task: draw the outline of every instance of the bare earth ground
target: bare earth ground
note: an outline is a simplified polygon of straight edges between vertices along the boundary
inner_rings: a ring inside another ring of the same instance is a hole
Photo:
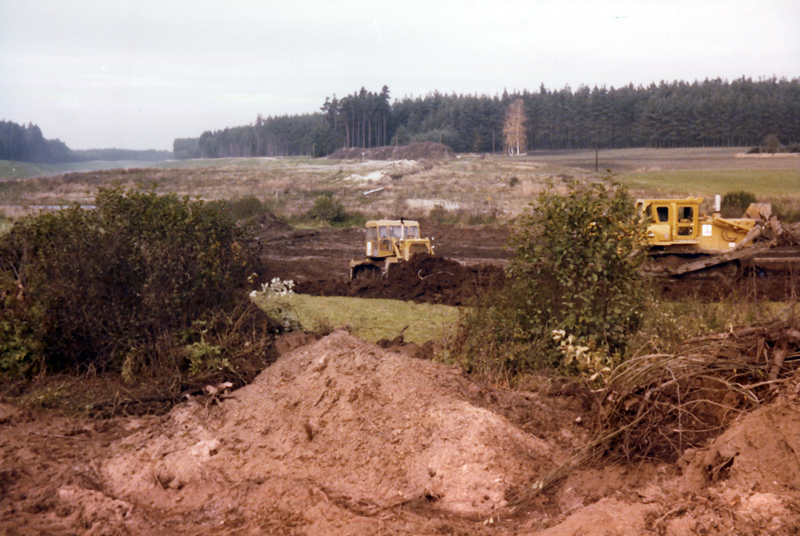
[[[743,417],[706,448],[687,451],[676,463],[623,464],[603,462],[573,472],[563,483],[531,500],[517,502],[539,477],[564,461],[587,440],[587,431],[576,419],[588,416],[581,395],[542,384],[527,393],[499,390],[473,383],[452,367],[387,352],[341,331],[284,355],[251,384],[222,398],[192,398],[163,416],[90,420],[31,413],[0,404],[0,532],[11,535],[48,534],[508,534],[586,535],[795,534],[800,530],[800,377],[778,400]]]
[[[435,257],[421,257],[408,264],[393,267],[387,281],[349,281],[349,262],[364,257],[365,230],[356,228],[344,229],[295,230],[265,217],[257,222],[260,247],[264,265],[262,277],[266,282],[275,277],[294,280],[298,293],[318,295],[398,299],[461,305],[480,288],[489,287],[503,281],[502,266],[507,262],[509,252],[506,246],[510,231],[509,227],[461,226],[446,225],[423,219],[419,222],[424,233],[433,238]]]

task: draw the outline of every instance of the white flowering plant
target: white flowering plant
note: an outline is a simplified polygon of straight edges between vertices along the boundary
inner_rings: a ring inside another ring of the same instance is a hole
[[[294,295],[294,282],[291,280],[285,280],[275,277],[268,283],[262,283],[261,287],[261,291],[253,290],[250,294],[250,298],[258,303],[270,317],[280,322],[284,329],[289,330],[301,329],[299,321],[290,303],[286,298]]]
[[[552,330],[552,339],[557,345],[563,357],[563,365],[569,368],[573,368],[581,373],[589,375],[589,382],[595,382],[604,383],[606,378],[611,372],[617,363],[617,359],[610,355],[606,350],[597,348],[591,339],[584,346],[571,334],[567,334],[565,330]]]
[[[294,294],[294,282],[291,280],[282,280],[276,276],[268,283],[262,283],[260,294],[264,297],[268,299],[278,298]],[[250,294],[250,298],[255,298],[259,295],[259,291],[253,290]]]

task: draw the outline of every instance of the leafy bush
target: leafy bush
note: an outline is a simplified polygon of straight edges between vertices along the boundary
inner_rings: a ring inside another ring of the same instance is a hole
[[[198,318],[210,311],[231,309],[243,295],[238,290],[255,265],[247,241],[237,226],[221,214],[219,208],[172,195],[160,196],[115,188],[98,191],[95,209],[86,211],[77,206],[19,219],[0,240],[0,338],[0,348],[6,350],[0,358],[0,369],[14,373],[26,373],[36,368],[52,370],[141,371],[176,365],[162,362],[159,347],[176,338]]]
[[[318,196],[315,200],[313,207],[308,211],[307,216],[310,219],[330,224],[343,223],[347,218],[347,214],[342,203],[331,194],[327,193]]]
[[[258,300],[259,305],[269,318],[285,329],[293,331],[298,330],[302,330],[302,326],[298,319],[290,301],[285,298],[294,294],[294,282],[291,280],[282,280],[276,277],[272,279],[269,283],[262,283],[262,288],[261,292],[253,290],[250,294],[251,300]]]
[[[775,134],[768,135],[762,140],[761,145],[763,147],[763,151],[772,154],[778,153],[782,147],[782,144]]]
[[[347,212],[341,202],[328,192],[317,194],[313,205],[300,220],[310,220],[317,223],[323,223],[337,228],[354,227],[363,227],[366,222],[366,218],[364,214],[358,211]]]
[[[439,223],[445,223],[450,218],[450,214],[444,206],[440,204],[436,204],[431,210],[429,214],[430,219]]]
[[[758,154],[765,153],[769,154],[786,153],[795,153],[800,152],[800,144],[796,143],[790,143],[786,145],[782,144],[779,138],[775,134],[770,134],[763,139],[760,144],[752,148],[747,151],[748,154]]]
[[[630,335],[636,331],[642,319],[645,288],[639,269],[645,257],[646,232],[644,224],[636,218],[634,203],[624,188],[614,184],[573,184],[565,197],[550,190],[543,192],[527,214],[520,216],[512,240],[515,255],[508,268],[507,288],[483,299],[462,321],[462,332],[458,341],[466,368],[490,375],[509,377],[532,370],[562,364],[569,370],[596,373],[623,354]]]
[[[721,200],[721,212],[724,217],[741,217],[750,205],[752,203],[756,203],[757,199],[755,195],[746,191],[735,191],[726,193]]]

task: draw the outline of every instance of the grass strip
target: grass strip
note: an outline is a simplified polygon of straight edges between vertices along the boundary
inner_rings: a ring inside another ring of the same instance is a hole
[[[445,305],[417,303],[394,300],[341,297],[323,297],[297,294],[293,294],[277,298],[288,306],[303,329],[311,331],[327,328],[335,329],[346,328],[353,334],[369,342],[376,342],[381,339],[393,339],[402,333],[404,328],[408,326],[404,333],[405,341],[422,344],[428,341],[441,339],[445,331],[455,325],[458,318],[458,308]],[[270,311],[269,300],[260,294],[255,299],[257,304]]]

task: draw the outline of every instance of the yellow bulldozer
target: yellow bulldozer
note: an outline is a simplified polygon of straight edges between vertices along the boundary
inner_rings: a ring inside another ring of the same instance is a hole
[[[379,278],[386,275],[393,264],[404,261],[408,261],[414,254],[421,253],[433,254],[433,247],[429,238],[422,238],[420,233],[419,222],[410,220],[401,219],[397,220],[371,220],[366,223],[366,240],[365,244],[366,258],[362,260],[354,260],[350,262],[350,279],[364,279]]]
[[[719,214],[718,199],[716,211],[713,215],[700,215],[701,198],[690,197],[682,199],[641,199],[636,202],[639,213],[648,220],[648,239],[650,246],[650,260],[645,266],[645,272],[654,275],[677,276],[687,275],[708,276],[721,276],[732,279],[739,277],[745,268],[766,271],[800,271],[800,226],[783,226],[772,214],[769,204],[751,204],[743,218],[724,218]]]

